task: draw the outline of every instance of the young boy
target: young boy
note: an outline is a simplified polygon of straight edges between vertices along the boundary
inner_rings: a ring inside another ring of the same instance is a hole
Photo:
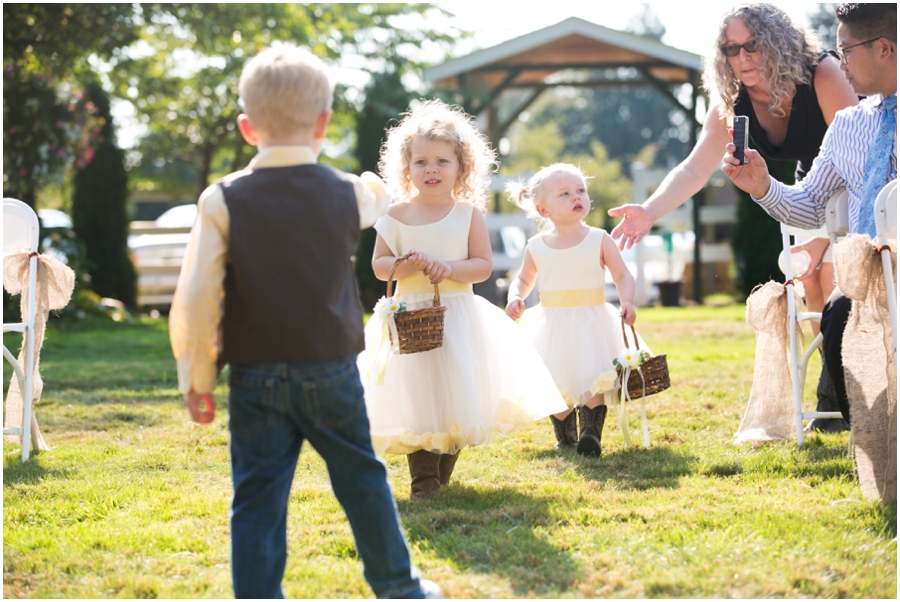
[[[230,363],[229,428],[234,495],[231,516],[233,587],[237,598],[284,598],[281,586],[287,556],[286,527],[289,492],[301,446],[307,439],[325,460],[334,492],[349,519],[366,579],[378,597],[400,598],[440,597],[437,585],[420,579],[412,566],[383,463],[374,456],[356,357],[363,348],[362,316],[351,258],[356,250],[360,229],[372,225],[390,203],[376,176],[366,173],[362,179],[316,163],[331,115],[333,89],[324,63],[306,51],[289,45],[264,50],[246,65],[238,85],[245,112],[237,121],[243,139],[260,150],[247,169],[231,174],[201,193],[197,221],[193,229],[170,313],[170,338],[178,366],[179,386],[193,421],[206,424],[215,418],[213,395],[219,367]]]

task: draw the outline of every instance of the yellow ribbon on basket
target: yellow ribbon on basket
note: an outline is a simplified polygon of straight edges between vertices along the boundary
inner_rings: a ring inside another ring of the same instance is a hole
[[[623,433],[624,445],[626,449],[631,445],[630,437],[627,425],[626,410],[626,401],[637,411],[634,405],[628,390],[628,382],[632,370],[630,366],[625,368],[620,393],[620,406],[617,418]],[[641,406],[640,412],[642,420],[642,426],[643,440],[645,449],[649,448],[650,444],[648,421],[646,414],[646,383],[641,368],[638,366],[637,371],[641,378],[642,385]]]

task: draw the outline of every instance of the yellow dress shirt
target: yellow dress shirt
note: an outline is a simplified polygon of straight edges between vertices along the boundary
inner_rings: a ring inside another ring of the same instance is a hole
[[[217,362],[219,351],[219,327],[223,313],[224,285],[228,255],[230,219],[222,190],[219,185],[214,184],[202,192],[198,201],[198,217],[193,227],[169,315],[170,340],[177,365],[179,390],[185,394],[192,390],[199,394],[210,393],[214,388],[218,377]],[[380,179],[374,174],[367,172],[358,177],[350,175],[355,190],[362,228],[371,227],[387,210],[390,200]],[[225,181],[244,175],[253,170],[317,163],[317,157],[311,148],[303,146],[276,146],[260,151],[245,170],[226,176]]]

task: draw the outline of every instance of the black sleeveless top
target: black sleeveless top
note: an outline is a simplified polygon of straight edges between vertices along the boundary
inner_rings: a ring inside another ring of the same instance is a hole
[[[814,78],[817,65],[810,68],[809,84],[797,84],[785,139],[781,147],[776,147],[770,143],[755,113],[746,89],[742,85],[734,107],[734,114],[749,116],[749,134],[756,148],[769,158],[777,160],[794,160],[799,161],[796,174],[797,181],[802,180],[811,168],[814,158],[819,154],[820,146],[828,127],[818,101],[814,85]],[[820,62],[831,53],[823,52],[819,58]]]

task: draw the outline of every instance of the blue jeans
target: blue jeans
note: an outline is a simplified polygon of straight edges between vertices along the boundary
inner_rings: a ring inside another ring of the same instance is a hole
[[[231,366],[229,408],[230,446],[234,492],[231,515],[233,585],[236,598],[283,598],[282,582],[287,554],[287,505],[296,465],[304,439],[309,441],[325,461],[335,495],[347,514],[364,568],[364,576],[379,598],[423,597],[417,570],[412,567],[409,552],[400,527],[396,505],[387,481],[386,465],[375,456],[371,443],[368,420],[355,356],[333,360]]]

